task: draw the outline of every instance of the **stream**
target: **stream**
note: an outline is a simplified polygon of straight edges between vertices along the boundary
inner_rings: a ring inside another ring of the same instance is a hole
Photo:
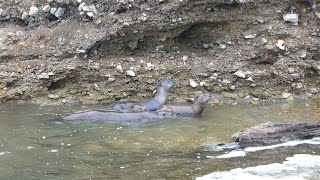
[[[58,121],[63,116],[81,110],[105,108],[103,105],[73,106],[48,106],[9,104],[0,104],[0,179],[129,179],[196,179],[232,179],[231,173],[237,173],[236,169],[242,168],[240,174],[249,176],[233,176],[237,177],[250,177],[247,172],[254,167],[263,167],[261,171],[254,171],[253,179],[258,179],[257,175],[262,178],[275,177],[284,179],[291,177],[293,172],[299,173],[296,177],[307,179],[319,179],[320,167],[315,168],[317,162],[312,166],[304,161],[309,158],[315,160],[320,157],[320,145],[304,143],[293,146],[282,146],[270,149],[248,152],[246,156],[225,158],[210,158],[225,154],[231,150],[214,151],[202,150],[201,145],[211,142],[231,142],[231,136],[242,129],[266,122],[314,122],[319,120],[320,110],[320,104],[312,101],[284,101],[275,103],[261,103],[257,105],[226,105],[208,106],[201,117],[195,118],[162,119],[137,125],[105,122],[91,122],[79,123]],[[290,164],[292,157],[300,157],[305,165],[283,170],[277,166],[277,170],[265,175],[268,165]]]

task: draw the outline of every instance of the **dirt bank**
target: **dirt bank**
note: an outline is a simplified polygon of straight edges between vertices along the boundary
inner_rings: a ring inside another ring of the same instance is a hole
[[[300,98],[315,98],[319,97],[320,69],[320,35],[319,20],[309,1],[285,2],[274,0],[266,1],[258,0],[254,1],[204,0],[161,0],[155,1],[135,0],[112,0],[108,1],[98,0],[39,0],[35,1],[21,0],[17,1],[0,1],[0,102],[12,101],[45,104],[106,103],[122,99],[143,99],[152,95],[159,80],[168,78],[177,80],[177,85],[172,91],[171,101],[182,102],[202,91],[214,92],[218,99],[230,102],[243,100],[251,101]],[[283,16],[289,13],[299,14],[298,23],[284,21]]]

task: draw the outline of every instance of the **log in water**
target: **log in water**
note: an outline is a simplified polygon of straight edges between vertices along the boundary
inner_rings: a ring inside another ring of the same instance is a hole
[[[246,129],[233,135],[232,138],[234,142],[238,142],[241,148],[256,146],[260,146],[271,145],[285,142],[298,139],[309,139],[315,137],[320,136],[320,120],[319,122],[311,123],[266,123],[260,124],[251,128]]]

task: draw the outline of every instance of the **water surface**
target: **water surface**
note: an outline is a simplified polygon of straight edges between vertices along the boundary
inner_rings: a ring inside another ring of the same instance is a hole
[[[284,161],[286,157],[298,153],[309,153],[316,154],[320,153],[318,145],[299,145],[294,147],[280,148],[252,153],[247,156],[228,159],[208,159],[207,155],[220,155],[226,152],[204,152],[199,149],[200,145],[207,142],[231,142],[231,135],[243,129],[264,122],[313,122],[319,120],[320,108],[316,102],[297,102],[291,101],[268,104],[248,105],[224,105],[208,107],[201,118],[189,118],[167,119],[136,125],[103,122],[81,123],[60,122],[54,120],[71,113],[80,110],[104,108],[102,105],[90,106],[48,106],[5,104],[0,104],[0,179],[171,179],[184,179],[193,178],[217,171],[224,171],[239,167],[243,168],[253,166]]]

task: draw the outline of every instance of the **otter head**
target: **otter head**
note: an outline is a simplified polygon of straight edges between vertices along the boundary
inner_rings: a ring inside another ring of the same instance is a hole
[[[201,115],[205,108],[205,104],[210,100],[212,99],[212,96],[209,94],[200,94],[197,98],[197,99],[192,106],[193,112],[193,114],[198,116]]]
[[[171,80],[165,80],[161,81],[158,85],[158,87],[164,88],[164,90],[168,92],[175,84],[175,81]]]

